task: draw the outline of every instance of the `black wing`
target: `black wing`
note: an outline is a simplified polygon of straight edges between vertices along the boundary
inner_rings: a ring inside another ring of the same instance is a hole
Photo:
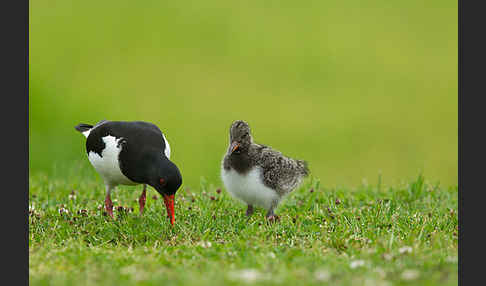
[[[92,130],[86,142],[87,153],[94,152],[101,156],[106,146],[102,138],[106,136],[114,136],[118,141],[118,147],[121,147],[119,158],[120,166],[122,173],[135,182],[140,182],[145,173],[142,170],[153,164],[154,158],[160,154],[160,156],[165,156],[164,152],[166,145],[161,130],[155,125],[151,123],[139,121],[132,122],[114,121],[108,121],[101,124]]]

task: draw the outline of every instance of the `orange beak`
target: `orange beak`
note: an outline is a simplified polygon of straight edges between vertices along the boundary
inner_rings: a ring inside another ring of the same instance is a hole
[[[171,225],[174,225],[175,220],[174,211],[174,195],[165,195],[164,193],[163,197],[167,212],[167,215],[170,220]]]
[[[240,144],[235,141],[233,142],[232,143],[230,147],[231,153],[232,153],[237,150],[240,146]]]

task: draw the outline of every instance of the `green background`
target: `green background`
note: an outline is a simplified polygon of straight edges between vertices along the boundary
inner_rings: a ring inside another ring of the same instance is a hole
[[[87,160],[84,137],[72,128],[79,123],[95,123],[100,120],[143,120],[155,123],[165,132],[172,148],[172,159],[181,169],[185,186],[198,186],[202,177],[217,185],[221,184],[219,176],[220,163],[228,143],[228,128],[233,120],[242,119],[249,122],[256,141],[274,147],[287,155],[308,161],[313,175],[321,180],[322,185],[331,187],[336,185],[357,186],[364,179],[375,182],[381,172],[384,181],[390,184],[414,178],[421,170],[429,180],[447,185],[457,184],[457,1],[451,1],[222,1],[37,1],[30,1],[29,94],[30,175],[41,173],[68,181],[73,172],[86,172],[99,179]]]

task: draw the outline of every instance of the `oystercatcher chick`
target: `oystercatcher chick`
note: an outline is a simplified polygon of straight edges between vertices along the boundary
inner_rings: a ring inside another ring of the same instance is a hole
[[[172,225],[174,224],[174,195],[182,183],[181,173],[176,165],[170,161],[170,154],[171,150],[168,141],[160,129],[155,124],[139,121],[130,122],[122,121],[111,121],[103,120],[93,126],[88,124],[79,124],[74,128],[86,137],[86,151],[90,162],[104,180],[106,188],[105,208],[109,215],[113,218],[113,204],[111,200],[111,192],[117,185],[134,185],[143,184],[143,190],[139,199],[140,213],[143,214],[146,198],[146,186],[150,185],[163,196],[168,216]]]
[[[269,221],[273,221],[279,218],[273,213],[275,209],[284,196],[299,186],[303,179],[309,174],[309,170],[305,161],[293,159],[285,156],[282,153],[267,146],[255,143],[250,133],[250,126],[244,121],[238,120],[233,123],[230,128],[230,134],[229,147],[222,161],[221,176],[224,184],[228,192],[234,197],[242,201],[248,205],[246,215],[249,216],[254,212],[254,206],[260,206],[267,210],[266,217]]]

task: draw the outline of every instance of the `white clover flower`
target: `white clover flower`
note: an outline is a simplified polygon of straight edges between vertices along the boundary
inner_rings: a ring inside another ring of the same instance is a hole
[[[455,263],[458,262],[458,257],[456,256],[448,256],[446,259],[447,262]]]
[[[405,246],[401,248],[400,247],[399,252],[400,254],[411,253],[412,251],[412,247],[408,246]]]
[[[242,269],[242,270],[230,272],[229,277],[235,280],[240,280],[247,283],[251,283],[255,282],[259,280],[265,279],[265,276],[257,270],[255,269]]]
[[[211,242],[207,241],[202,241],[198,242],[198,245],[204,248],[208,248],[212,246]]]
[[[384,253],[383,256],[384,259],[388,261],[389,261],[394,257],[392,255],[388,253]]]
[[[352,269],[363,266],[366,263],[362,260],[354,260],[356,261],[352,261],[350,264],[350,266]]]
[[[317,270],[314,274],[314,278],[319,281],[327,281],[329,280],[331,275],[330,275],[329,271],[328,271],[324,269],[320,269],[322,270]]]
[[[418,278],[420,273],[416,270],[412,270],[408,269],[402,273],[401,278],[405,280],[414,280]]]

